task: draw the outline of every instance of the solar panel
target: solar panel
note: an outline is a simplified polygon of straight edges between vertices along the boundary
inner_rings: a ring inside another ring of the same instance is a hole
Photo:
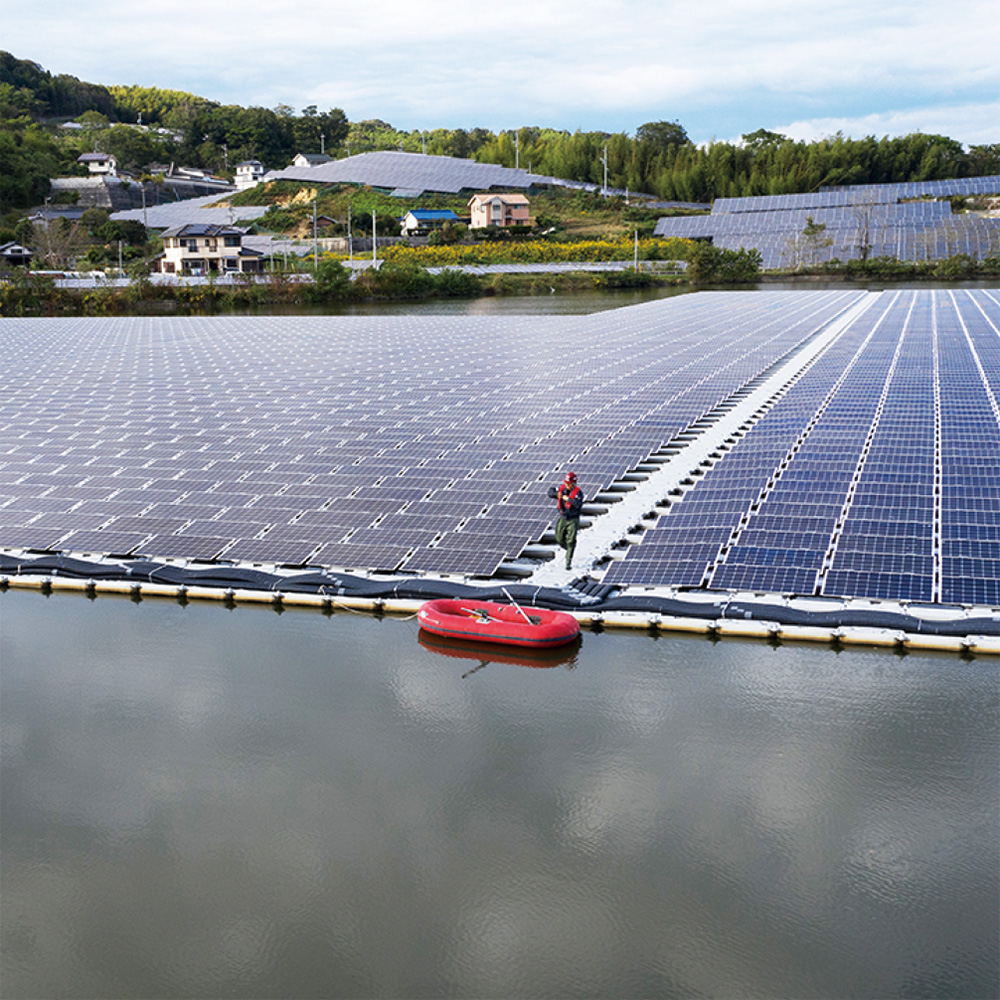
[[[985,453],[1000,455],[998,412],[983,363],[975,364],[977,337],[943,340],[949,329],[992,330],[981,337],[984,352],[996,349],[996,327],[983,322],[980,297],[973,294],[900,293],[883,295],[879,308],[863,314],[830,349],[679,502],[674,504],[607,575],[613,583],[694,586],[700,569],[708,586],[892,599],[973,602],[989,595],[1000,555],[997,548],[1000,490],[989,480],[971,485],[957,472],[944,480],[940,469],[959,465],[972,441],[985,443]],[[697,565],[670,561],[695,530],[718,546],[718,553],[701,553]],[[749,512],[720,498],[727,496],[759,496]],[[957,543],[977,547],[958,554]],[[738,491],[727,484],[744,482]]]
[[[590,497],[766,372],[862,297],[856,292],[706,293],[589,316],[567,318],[343,317],[0,321],[16,367],[0,405],[0,545],[76,551],[79,544],[159,557],[234,560],[411,572],[490,574],[549,529],[553,512],[544,490],[575,465]],[[618,585],[706,586],[882,596],[922,594],[931,579],[931,599],[968,602],[989,594],[997,556],[998,427],[996,413],[997,303],[988,292],[882,292],[849,324],[754,424],[606,575]],[[568,356],[560,349],[569,335],[579,349]]]

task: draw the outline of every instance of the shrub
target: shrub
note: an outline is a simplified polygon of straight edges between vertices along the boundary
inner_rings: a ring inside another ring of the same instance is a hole
[[[934,270],[934,275],[941,278],[954,279],[970,278],[976,273],[976,261],[968,254],[960,253],[953,255],[938,262]]]
[[[319,263],[315,274],[314,283],[310,286],[310,297],[319,300],[341,300],[350,296],[352,292],[352,285],[350,271],[337,260],[331,259],[322,259]]]
[[[467,272],[447,268],[434,277],[434,291],[437,295],[445,297],[476,297],[482,293],[482,281],[476,276]]]

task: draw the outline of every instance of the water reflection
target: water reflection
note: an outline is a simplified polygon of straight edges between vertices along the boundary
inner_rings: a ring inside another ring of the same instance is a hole
[[[475,661],[477,665],[460,675],[464,679],[492,663],[513,665],[535,668],[549,668],[563,665],[572,670],[576,666],[578,653],[582,644],[582,636],[578,636],[573,642],[555,648],[537,649],[499,646],[438,636],[421,629],[418,635],[418,641],[423,648],[435,654],[456,659]]]
[[[589,633],[560,669],[526,669],[490,654],[484,670],[462,650],[429,648],[412,621],[199,604],[54,597],[12,591],[1,595],[0,736],[0,851],[3,873],[3,993],[19,997],[729,996],[830,997],[993,996],[998,983],[998,664],[919,654],[901,660],[881,652]]]

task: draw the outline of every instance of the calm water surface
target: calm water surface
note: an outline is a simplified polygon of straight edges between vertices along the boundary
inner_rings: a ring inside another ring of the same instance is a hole
[[[2,994],[8,998],[598,997],[995,998],[999,990],[998,664],[995,660],[679,638],[589,633],[566,661],[531,666],[450,655],[422,646],[413,620],[199,604],[43,595],[13,590],[0,595]]]

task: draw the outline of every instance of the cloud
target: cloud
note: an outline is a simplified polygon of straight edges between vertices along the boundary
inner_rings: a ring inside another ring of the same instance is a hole
[[[996,123],[1000,121],[1000,101],[989,103],[942,107],[929,107],[870,114],[854,118],[831,117],[797,121],[774,126],[773,130],[800,141],[811,141],[842,132],[849,137],[856,138],[872,135],[877,137],[905,135],[918,132],[946,135],[968,145],[995,143],[1000,139]]]
[[[302,0],[280,5],[264,0],[244,0],[239,14],[181,18],[168,8],[150,9],[139,24],[122,0],[80,0],[71,13],[51,8],[25,16],[5,27],[5,45],[16,55],[96,83],[137,83],[191,91],[224,103],[341,106],[353,120],[378,117],[404,128],[537,125],[631,131],[647,120],[680,119],[696,139],[743,132],[774,122],[896,121],[936,108],[933,127],[964,141],[980,141],[997,115],[977,123],[969,120],[977,106],[992,110],[1000,79],[991,32],[982,29],[996,21],[991,0],[955,0],[948,5],[922,0],[871,5],[867,0],[837,0],[805,7],[791,0],[714,0],[697,6],[675,0],[555,0],[543,5],[515,0],[475,8],[454,0],[373,0],[364,4]],[[88,47],[77,44],[82,24],[96,25]]]

